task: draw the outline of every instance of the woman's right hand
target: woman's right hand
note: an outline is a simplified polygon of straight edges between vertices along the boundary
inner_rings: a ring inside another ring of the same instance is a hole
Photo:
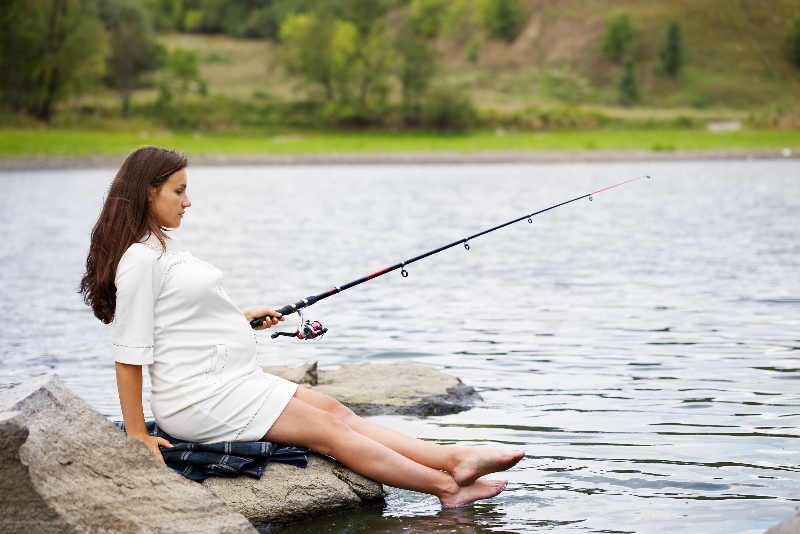
[[[143,442],[157,459],[163,463],[165,463],[162,455],[159,449],[159,445],[168,448],[172,448],[172,446],[166,439],[145,434],[144,436],[131,436]]]

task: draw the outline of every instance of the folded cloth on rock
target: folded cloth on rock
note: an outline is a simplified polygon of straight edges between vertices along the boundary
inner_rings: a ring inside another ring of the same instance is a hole
[[[147,433],[152,436],[164,438],[172,444],[172,448],[158,447],[166,465],[191,480],[201,481],[211,475],[216,475],[231,478],[243,475],[259,479],[269,461],[283,462],[300,467],[306,467],[308,448],[283,446],[268,442],[221,442],[206,444],[191,443],[172,437],[159,428],[155,421],[148,421],[146,425]],[[125,433],[124,422],[118,421],[113,423]]]

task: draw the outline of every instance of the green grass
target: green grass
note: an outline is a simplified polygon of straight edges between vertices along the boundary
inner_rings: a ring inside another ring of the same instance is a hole
[[[363,133],[341,132],[318,132],[288,136],[270,137],[251,132],[210,132],[199,136],[188,133],[153,134],[149,136],[131,132],[104,132],[61,130],[24,130],[2,129],[0,133],[0,158],[72,156],[124,155],[138,147],[147,144],[179,149],[191,154],[288,154],[350,152],[454,151],[517,150],[666,150],[767,149],[800,148],[800,131],[763,130],[717,133],[695,130],[564,131],[507,133],[501,137],[490,131],[478,131],[453,135],[421,132],[367,132]]]

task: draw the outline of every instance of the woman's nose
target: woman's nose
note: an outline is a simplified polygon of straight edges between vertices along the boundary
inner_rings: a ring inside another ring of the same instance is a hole
[[[190,207],[192,204],[188,197],[188,195],[182,203],[182,206],[185,207]]]

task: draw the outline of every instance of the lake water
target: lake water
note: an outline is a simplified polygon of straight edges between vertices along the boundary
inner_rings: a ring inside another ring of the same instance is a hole
[[[227,293],[242,307],[259,303],[279,307],[508,220],[643,174],[652,176],[565,206],[473,241],[469,252],[460,246],[410,266],[408,279],[395,272],[317,304],[307,314],[332,329],[322,340],[305,342],[258,333],[260,363],[296,365],[316,359],[327,369],[346,363],[410,361],[442,369],[478,389],[486,402],[465,413],[433,417],[378,416],[380,423],[437,442],[527,450],[527,456],[508,476],[511,485],[499,497],[457,510],[441,511],[433,497],[390,489],[386,509],[370,509],[284,528],[279,532],[650,532],[759,533],[791,515],[800,496],[800,166],[794,160],[607,164],[234,167],[189,168],[191,206],[179,232],[185,249],[223,270]],[[109,418],[120,419],[111,351],[112,328],[99,323],[74,291],[81,274],[90,232],[114,170],[0,173],[0,383],[20,382],[50,371]]]

